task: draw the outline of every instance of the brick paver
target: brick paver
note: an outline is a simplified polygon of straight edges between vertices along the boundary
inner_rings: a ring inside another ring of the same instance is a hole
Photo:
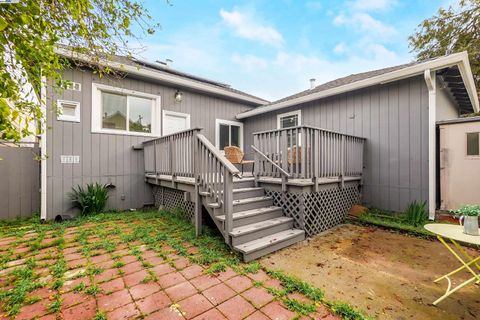
[[[199,254],[199,249],[186,241],[182,244],[186,250],[179,252],[164,242],[160,247],[149,246],[136,237],[123,237],[127,234],[132,234],[138,226],[148,227],[150,223],[140,220],[129,223],[91,223],[65,230],[63,237],[63,256],[65,267],[62,276],[61,286],[54,289],[55,271],[52,267],[62,257],[57,246],[59,238],[53,231],[48,231],[41,239],[44,246],[31,253],[24,241],[35,241],[36,237],[33,232],[20,241],[15,237],[0,239],[0,254],[11,252],[18,253],[0,271],[0,291],[14,290],[12,271],[27,264],[28,259],[32,257],[36,260],[34,274],[48,285],[44,287],[36,287],[26,294],[26,298],[34,302],[22,304],[15,319],[69,319],[76,320],[91,319],[100,313],[108,319],[193,319],[197,320],[244,319],[252,320],[305,318],[322,319],[336,319],[323,305],[306,318],[287,309],[281,300],[277,299],[267,291],[268,287],[283,289],[282,283],[261,270],[255,273],[241,274],[229,267],[213,275],[206,272],[209,266],[196,264],[188,257]],[[306,303],[313,303],[297,292],[287,295],[292,299]],[[0,319],[8,319],[0,309]],[[157,244],[161,242],[149,241]]]

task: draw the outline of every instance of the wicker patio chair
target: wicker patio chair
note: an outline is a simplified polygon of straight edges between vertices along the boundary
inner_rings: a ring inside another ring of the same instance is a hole
[[[233,164],[241,164],[241,170],[243,175],[244,171],[244,164],[251,164],[252,166],[252,176],[254,172],[254,161],[252,160],[245,160],[243,159],[245,154],[244,153],[239,147],[233,146],[226,146],[228,147],[224,147],[225,157]]]

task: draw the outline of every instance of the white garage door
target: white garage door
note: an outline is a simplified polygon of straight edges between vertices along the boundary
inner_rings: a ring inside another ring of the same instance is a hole
[[[167,111],[163,110],[163,135],[168,135],[177,132],[189,129],[190,127],[190,115],[182,113]]]

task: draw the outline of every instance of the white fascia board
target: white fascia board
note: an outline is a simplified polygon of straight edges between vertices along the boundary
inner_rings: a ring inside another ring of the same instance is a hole
[[[128,65],[121,63],[105,59],[101,59],[97,62],[101,65],[107,66],[113,69],[135,75],[146,77],[153,80],[157,80],[174,85],[185,87],[204,92],[226,97],[237,100],[257,105],[263,105],[269,102],[262,99],[247,96],[217,87],[211,86],[195,81],[190,80],[179,76],[160,73],[137,66]],[[88,55],[74,52],[63,48],[57,48],[56,53],[65,57],[82,61],[87,63],[91,63],[91,59]]]
[[[465,83],[470,99],[475,110],[478,111],[479,106],[479,102],[472,73],[468,61],[468,56],[466,52],[461,52],[415,65],[402,69],[348,84],[319,92],[310,94],[264,107],[257,108],[237,115],[236,119],[242,119],[292,106],[351,91],[379,84],[382,84],[407,78],[418,75],[422,75],[427,68],[433,71],[456,65],[458,65],[463,79]]]

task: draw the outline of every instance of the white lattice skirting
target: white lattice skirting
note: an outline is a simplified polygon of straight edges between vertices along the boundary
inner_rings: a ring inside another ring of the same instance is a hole
[[[359,184],[355,182],[350,182],[342,188],[336,184],[325,188],[319,192],[309,193],[287,193],[279,191],[266,190],[267,195],[272,196],[274,200],[274,204],[283,208],[286,215],[293,218],[295,227],[300,228],[305,230],[307,236],[312,236],[335,226],[343,222],[348,212],[349,208],[360,201],[360,195]]]
[[[154,186],[153,191],[155,206],[159,208],[162,207],[167,210],[178,210],[183,213],[186,217],[192,221],[194,216],[195,208],[195,203],[191,201],[185,201],[185,192],[180,190],[168,188],[166,187]]]

